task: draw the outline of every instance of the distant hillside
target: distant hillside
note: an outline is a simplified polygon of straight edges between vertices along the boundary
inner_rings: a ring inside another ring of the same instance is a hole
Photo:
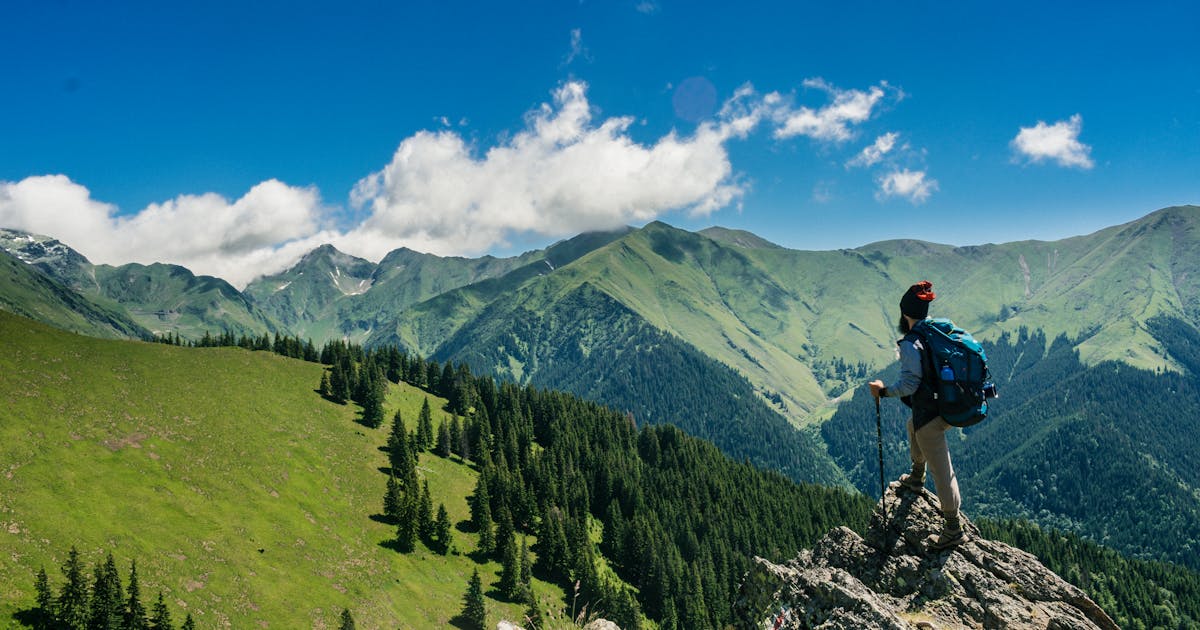
[[[39,271],[5,251],[0,250],[0,309],[50,324],[65,330],[100,338],[149,338],[152,334],[119,310],[100,305]]]
[[[176,265],[155,264],[151,265],[128,264],[117,267],[93,264],[83,255],[56,239],[8,229],[0,229],[0,249],[7,251],[51,279],[83,295],[86,299],[137,323],[142,329],[161,335],[176,333],[186,339],[199,340],[206,332],[217,336],[222,332],[253,336],[282,332],[281,327],[256,307],[250,299],[223,280],[208,276],[195,276],[190,270]]]

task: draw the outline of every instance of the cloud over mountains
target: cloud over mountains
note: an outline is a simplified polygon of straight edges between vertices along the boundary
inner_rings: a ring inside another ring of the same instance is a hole
[[[700,122],[689,135],[674,130],[649,142],[637,142],[629,132],[636,119],[629,116],[598,117],[582,81],[569,81],[555,89],[552,100],[526,114],[522,128],[481,153],[456,130],[420,131],[401,141],[389,164],[355,184],[349,201],[365,218],[346,229],[334,230],[340,204],[326,205],[315,188],[292,186],[271,178],[232,201],[216,194],[184,195],[123,215],[115,206],[93,199],[87,188],[63,175],[33,176],[17,182],[0,182],[0,225],[51,235],[66,241],[97,263],[170,262],[244,286],[257,275],[283,270],[308,250],[327,242],[355,255],[376,259],[401,246],[444,255],[475,255],[506,244],[517,234],[553,237],[647,221],[675,211],[700,216],[741,201],[748,188],[729,159],[728,144],[765,126],[777,140],[803,135],[819,143],[838,145],[857,137],[857,127],[872,117],[889,98],[904,95],[884,82],[864,90],[842,90],[818,78],[803,84],[827,94],[830,102],[817,108],[795,105],[793,97],[773,92],[761,94],[748,84],[738,89],[711,118]],[[937,186],[921,172],[903,171],[882,181],[882,198],[896,195],[923,202]],[[891,133],[863,151],[862,166],[874,164],[896,141]]]

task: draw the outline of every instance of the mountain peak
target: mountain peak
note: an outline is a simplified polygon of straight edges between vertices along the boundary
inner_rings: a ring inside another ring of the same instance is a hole
[[[783,247],[748,231],[726,228],[718,226],[714,226],[701,230],[699,233],[715,241],[751,249],[783,249]]]
[[[893,483],[877,506],[865,539],[844,526],[832,530],[811,549],[803,551],[794,559],[780,566],[760,558],[744,581],[738,614],[746,627],[803,628],[809,627],[902,629],[943,627],[1064,628],[1117,630],[1115,622],[1083,592],[1046,568],[1034,556],[1004,543],[983,539],[975,526],[962,517],[972,539],[954,550],[927,552],[924,539],[937,532],[943,519],[937,499],[925,489],[916,494]]]

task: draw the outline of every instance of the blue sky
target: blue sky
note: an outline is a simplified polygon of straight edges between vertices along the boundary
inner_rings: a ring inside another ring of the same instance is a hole
[[[750,230],[791,248],[822,250],[905,236],[957,244],[1064,237],[1127,221],[1164,206],[1200,202],[1200,57],[1193,41],[1200,11],[1186,3],[712,3],[637,0],[621,2],[435,3],[146,3],[8,2],[0,32],[0,224],[56,235],[98,262],[176,262],[244,284],[256,270],[276,271],[319,240],[372,259],[400,244],[444,254],[514,253],[587,229],[659,219],[692,230],[715,224]]]

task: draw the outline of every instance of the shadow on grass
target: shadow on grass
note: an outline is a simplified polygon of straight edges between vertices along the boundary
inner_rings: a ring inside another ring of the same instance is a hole
[[[386,466],[382,466],[377,468],[377,470],[385,475],[391,475],[393,471],[391,467]]]
[[[473,523],[467,519],[458,521],[455,525],[455,529],[462,533],[475,533],[476,530]]]
[[[460,630],[474,630],[477,626],[469,621],[464,615],[460,613],[449,620],[449,624],[453,627],[457,628]]]
[[[40,610],[37,608],[30,608],[14,612],[11,617],[19,624],[19,627],[33,628],[36,627],[40,617]]]
[[[379,546],[402,554],[408,554],[415,550],[415,546],[413,549],[405,549],[394,539],[388,539],[378,542]]]
[[[393,519],[383,514],[377,514],[372,514],[368,517],[373,521],[388,525],[397,525],[398,523]]]

